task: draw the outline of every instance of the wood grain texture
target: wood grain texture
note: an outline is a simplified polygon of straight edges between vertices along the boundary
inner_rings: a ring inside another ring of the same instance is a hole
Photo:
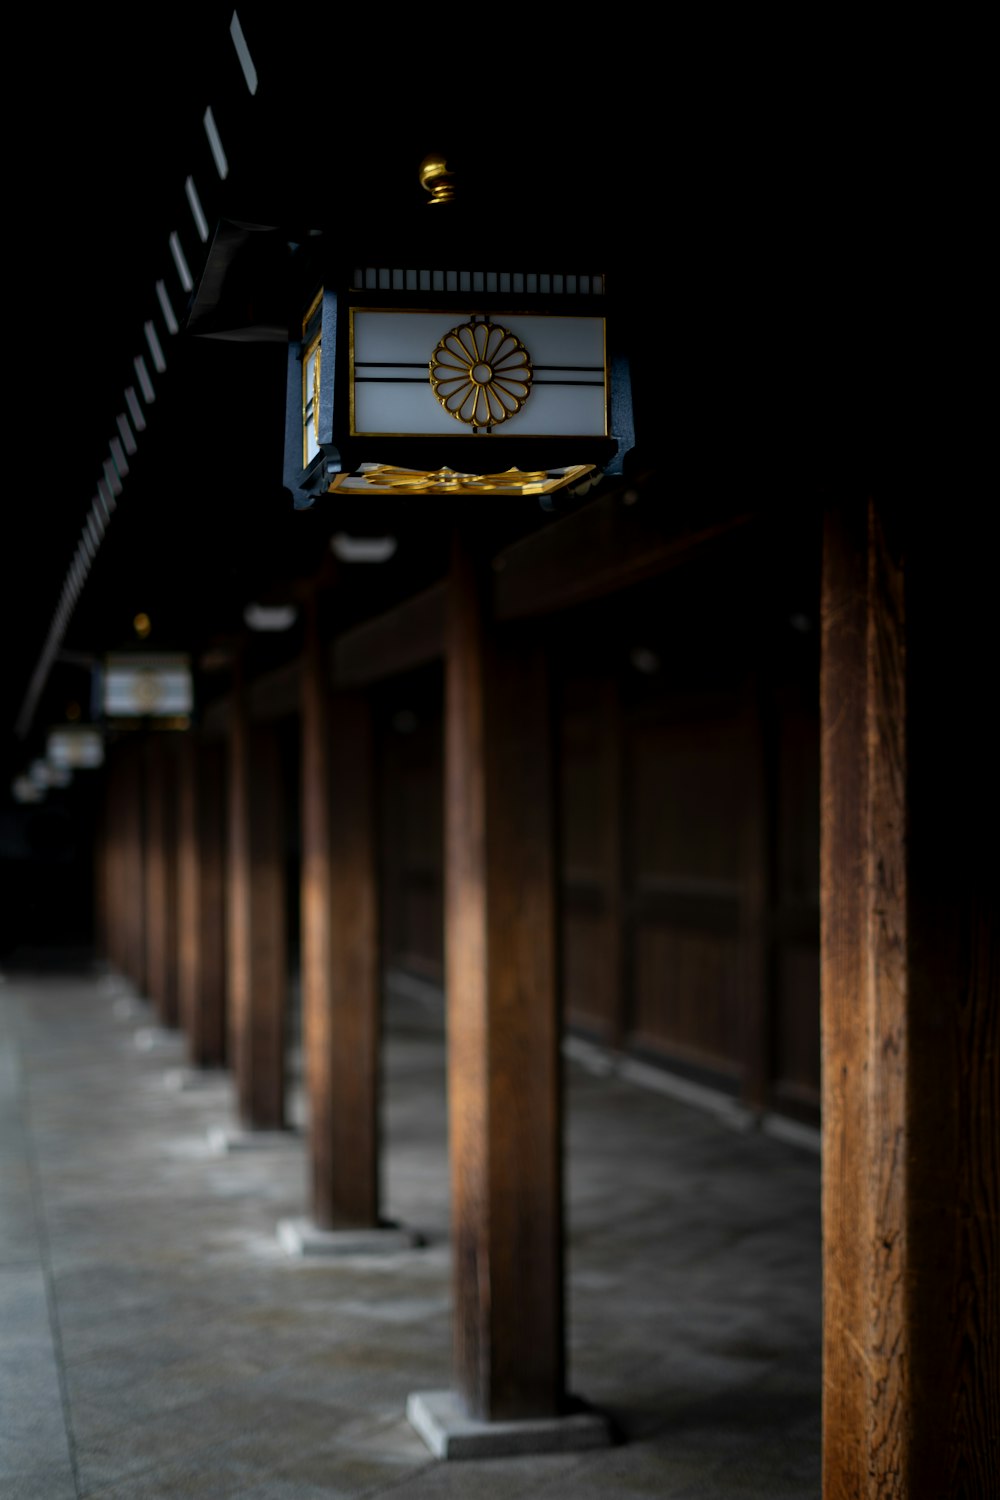
[[[893,722],[889,707],[902,686],[895,576],[883,577],[874,567],[868,506],[830,508],[823,564],[821,708],[821,876],[824,1182],[824,1496],[834,1497],[903,1494],[907,1358],[901,1293],[906,1251],[901,1196],[906,1165],[904,1092],[906,991],[898,961],[906,923],[900,859],[905,832],[898,780],[904,719]],[[877,962],[884,953],[892,968],[883,975]]]
[[[988,828],[996,829],[995,771],[984,752],[988,736],[982,689],[988,658],[983,604],[987,590],[970,587],[978,567],[954,531],[931,525],[919,513],[873,500],[830,505],[827,516],[823,586],[822,747],[822,984],[824,1152],[824,1497],[924,1497],[976,1500],[997,1494],[1000,1471],[1000,1382],[998,1216],[1000,1177],[996,962],[997,882]]]

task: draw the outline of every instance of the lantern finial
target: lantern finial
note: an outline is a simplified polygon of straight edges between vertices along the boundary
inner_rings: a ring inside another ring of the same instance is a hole
[[[434,204],[451,201],[454,197],[454,174],[449,171],[444,157],[439,154],[432,153],[424,158],[420,168],[420,181],[423,188],[431,194],[430,203]]]

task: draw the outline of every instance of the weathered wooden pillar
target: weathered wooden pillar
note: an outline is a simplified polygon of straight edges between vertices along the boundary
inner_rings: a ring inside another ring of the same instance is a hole
[[[145,884],[146,878],[146,841],[145,837],[146,801],[143,771],[143,744],[138,740],[122,747],[121,798],[122,857],[119,869],[119,907],[124,928],[125,973],[144,993],[148,993]]]
[[[229,1020],[229,1055],[235,1076],[241,1123],[248,1129],[282,1129],[285,1124],[285,1070],[287,977],[285,883],[280,766],[275,734],[271,725],[250,723],[241,666],[237,667],[232,698],[228,767],[228,810],[229,886],[227,908],[227,973]]]
[[[225,1062],[225,878],[224,755],[222,747],[203,741],[195,732],[185,734],[178,758],[177,832],[178,836],[178,1011],[190,1061],[197,1067],[219,1067]]]
[[[146,791],[146,877],[147,985],[158,1019],[163,1026],[172,1028],[178,1025],[177,971],[177,896],[175,747],[163,733],[152,732],[146,743],[145,785]]]
[[[94,826],[92,855],[93,861],[93,923],[95,956],[108,963],[112,962],[111,955],[112,931],[111,925],[112,895],[111,887],[113,862],[112,845],[112,800],[109,780],[106,776],[101,788]]]
[[[111,753],[106,759],[104,771],[104,796],[100,860],[103,877],[103,913],[100,928],[102,951],[111,967],[121,973],[127,973],[128,962],[125,928],[124,882],[122,876],[124,861],[124,765],[120,756]]]
[[[988,706],[995,648],[987,573],[974,532],[949,509],[927,518],[913,500],[899,506],[863,500],[829,506],[824,536],[821,698],[822,759],[821,890],[823,1073],[824,1396],[824,1500],[985,1498],[1000,1492],[1000,1105],[996,771]]]
[[[455,535],[446,635],[445,808],[447,1037],[452,1206],[455,1377],[458,1395],[472,1416],[484,1421],[558,1415],[564,1407],[564,1350],[560,1027],[557,988],[552,740],[547,662],[534,630],[495,631],[488,604],[489,577],[460,532]]]
[[[318,600],[308,601],[302,692],[302,841],[301,932],[305,1067],[308,1091],[311,1210],[315,1224],[325,1230],[345,1226],[376,1227],[379,1209],[378,1074],[380,1022],[380,981],[373,738],[370,705],[362,695],[332,692],[317,619]]]

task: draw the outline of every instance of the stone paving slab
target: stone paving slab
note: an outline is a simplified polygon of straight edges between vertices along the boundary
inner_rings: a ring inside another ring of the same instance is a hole
[[[304,1220],[308,1171],[299,1118],[285,1150],[213,1153],[210,1132],[236,1130],[234,1093],[216,1073],[201,1087],[165,1083],[177,1037],[137,1047],[136,1027],[156,1028],[148,1005],[121,977],[85,970],[57,975],[9,968],[0,989],[0,1490],[10,1500],[174,1500],[323,1500],[386,1496],[398,1500],[594,1500],[611,1496],[676,1500],[815,1500],[819,1493],[821,1376],[819,1158],[808,1139],[749,1128],[741,1113],[658,1088],[584,1050],[566,1059],[567,1387],[610,1421],[614,1442],[593,1451],[437,1459],[405,1414],[412,1394],[451,1388],[449,1191],[443,1024],[432,1004],[396,993],[385,1013],[383,1215],[423,1240],[380,1255],[290,1256],[277,1237],[278,1224]]]

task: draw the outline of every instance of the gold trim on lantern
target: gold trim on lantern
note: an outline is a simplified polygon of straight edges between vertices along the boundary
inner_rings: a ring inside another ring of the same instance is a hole
[[[338,475],[329,486],[329,492],[377,494],[382,495],[481,495],[485,494],[536,495],[545,494],[578,483],[597,468],[592,464],[575,465],[555,470],[522,471],[515,468],[493,474],[470,474],[443,468],[433,471],[423,471],[378,464],[365,464],[357,471]]]

